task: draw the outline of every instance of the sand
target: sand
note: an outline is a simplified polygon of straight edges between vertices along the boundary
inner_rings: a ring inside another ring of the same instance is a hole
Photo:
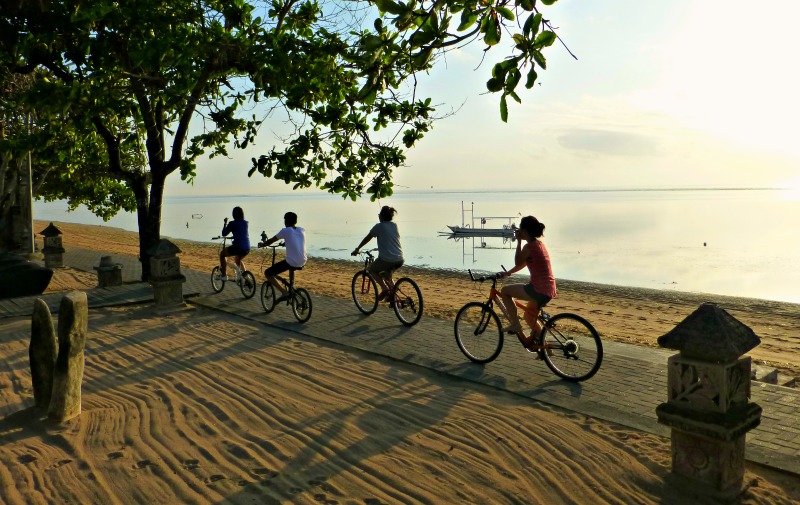
[[[670,440],[546,405],[513,394],[446,376],[419,367],[323,342],[216,311],[193,307],[163,315],[147,305],[91,310],[80,416],[62,425],[46,424],[30,409],[33,402],[28,357],[30,318],[0,318],[0,503],[148,503],[432,504],[477,503],[495,504],[702,503],[669,481]],[[598,323],[606,337],[637,342],[693,306],[680,295],[563,282],[558,308],[588,313]],[[800,502],[800,477],[748,462],[744,481],[750,486],[737,503],[784,504]],[[446,318],[457,304],[478,295],[461,274],[407,269],[426,289],[426,303],[437,292],[433,313]],[[91,228],[57,223],[65,234],[65,246],[91,246],[120,254],[131,253],[131,234],[101,227]],[[315,260],[303,274],[306,287],[318,276],[329,280],[312,288],[316,292],[349,297],[339,286],[353,276],[354,263]],[[97,284],[95,274],[59,268],[52,289],[88,288]],[[181,241],[182,265],[208,270],[215,250]],[[635,327],[652,329],[637,337]],[[788,322],[790,315],[770,315]],[[740,311],[753,304],[742,301]]]
[[[559,295],[549,305],[551,313],[574,312],[587,318],[599,332],[603,339],[657,347],[657,338],[669,331],[706,301],[715,302],[753,330],[761,339],[761,344],[749,353],[757,364],[775,367],[789,377],[800,377],[800,304],[695,293],[614,286],[558,279]],[[459,308],[469,301],[486,299],[489,286],[471,282],[466,272],[461,272],[404,267],[400,272],[414,278],[424,291],[426,315],[453,320]],[[138,257],[138,234],[104,226],[89,226],[58,222],[56,226],[63,231],[63,245],[90,248]],[[356,261],[342,261],[313,258],[302,272],[302,285],[314,293],[350,299],[350,282],[359,265]],[[217,261],[218,247],[213,244],[174,240],[183,252],[180,256],[182,266],[208,272]],[[245,262],[249,269],[259,274],[270,264],[265,250],[252,251]],[[48,222],[36,222],[34,230],[42,230]],[[96,276],[91,275],[88,286],[96,286]]]
[[[191,308],[166,315],[155,313],[150,305],[91,310],[80,416],[62,425],[46,424],[31,411],[32,394],[27,354],[30,328],[29,318],[0,319],[0,502],[10,504],[224,503],[429,504],[475,503],[498,504],[698,503],[685,488],[668,484],[669,440],[538,403],[522,397],[434,373],[426,369],[329,344],[211,310]],[[738,503],[787,504],[800,501],[800,477],[748,463],[745,480],[750,486]]]

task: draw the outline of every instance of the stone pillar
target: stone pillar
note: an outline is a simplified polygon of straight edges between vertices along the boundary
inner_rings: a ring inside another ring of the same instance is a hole
[[[102,256],[100,262],[99,266],[92,267],[97,271],[98,277],[98,286],[102,288],[108,287],[121,286],[122,284],[122,265],[118,263],[113,263],[113,260],[111,256]]]
[[[181,252],[179,248],[167,239],[162,239],[147,251],[150,256],[151,275],[149,281],[153,287],[155,304],[160,307],[168,308],[184,305],[182,286],[186,279],[180,270],[180,261],[176,254]]]
[[[63,297],[59,306],[58,321],[58,353],[54,369],[52,395],[48,411],[48,418],[57,422],[66,421],[80,414],[81,408],[81,386],[84,367],[84,347],[88,329],[88,302],[86,294],[80,291],[72,291]]]
[[[699,494],[719,499],[732,499],[742,492],[745,457],[745,433],[759,425],[762,409],[757,404],[749,402],[751,358],[741,356],[758,345],[760,340],[753,331],[713,303],[705,303],[672,330],[658,339],[659,346],[681,351],[668,359],[668,401],[658,406],[656,410],[659,422],[671,427],[672,475],[683,485]]]
[[[51,314],[48,306],[42,299],[37,298],[34,303],[33,313],[31,323],[31,340],[29,348],[30,365],[35,406],[39,409],[46,411],[50,404],[53,385],[53,374],[56,361],[58,345]]]
[[[63,267],[63,254],[65,251],[62,245],[62,232],[51,222],[46,228],[39,233],[44,237],[44,245],[42,252],[44,256],[45,264],[46,268],[58,268]]]

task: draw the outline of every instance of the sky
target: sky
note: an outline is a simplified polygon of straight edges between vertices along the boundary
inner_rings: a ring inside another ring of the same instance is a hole
[[[561,0],[551,7],[540,6],[577,60],[557,43],[545,53],[548,65],[533,90],[521,89],[522,105],[509,100],[509,122],[500,121],[499,94],[484,93],[492,63],[504,56],[493,50],[481,67],[482,48],[478,43],[447,55],[428,76],[421,76],[417,95],[431,96],[441,113],[457,109],[457,114],[437,122],[432,132],[407,154],[407,165],[394,171],[395,190],[570,189],[742,187],[800,187],[800,71],[796,64],[800,3],[796,0],[675,0],[668,2],[633,0]],[[265,130],[247,152],[231,152],[231,157],[199,161],[198,176],[191,187],[173,175],[167,185],[167,195],[289,193],[292,187],[257,175],[247,178],[251,157],[270,150],[276,138]]]

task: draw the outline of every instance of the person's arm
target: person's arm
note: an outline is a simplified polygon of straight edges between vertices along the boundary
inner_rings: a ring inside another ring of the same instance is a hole
[[[370,233],[368,233],[361,242],[350,255],[354,256],[358,254],[360,249],[368,243],[374,236]]]
[[[526,265],[527,251],[525,248],[528,246],[522,246],[520,241],[518,239],[515,255],[515,266],[509,270],[504,272],[500,272],[505,278],[516,272],[522,270]]]

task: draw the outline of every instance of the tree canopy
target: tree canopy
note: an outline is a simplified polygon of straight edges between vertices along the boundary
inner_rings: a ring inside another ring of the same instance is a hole
[[[436,117],[430,99],[416,97],[415,78],[430,69],[446,51],[475,43],[486,52],[508,39],[492,68],[485,87],[500,96],[500,118],[508,118],[508,97],[519,102],[519,84],[531,89],[546,61],[542,51],[557,39],[534,0],[370,0],[267,0],[141,0],[125,3],[109,0],[5,1],[0,12],[0,64],[15,73],[40,75],[19,99],[26,110],[34,111],[49,139],[69,140],[58,147],[74,169],[63,171],[59,186],[72,202],[92,204],[96,210],[137,208],[142,256],[158,238],[165,177],[178,170],[183,180],[193,181],[200,157],[227,155],[230,148],[246,148],[280,111],[294,127],[286,142],[253,159],[250,175],[260,173],[300,188],[314,186],[352,198],[366,193],[377,199],[392,194],[392,171],[404,163],[405,151],[426,135]],[[551,5],[556,0],[539,0],[538,4]]]

